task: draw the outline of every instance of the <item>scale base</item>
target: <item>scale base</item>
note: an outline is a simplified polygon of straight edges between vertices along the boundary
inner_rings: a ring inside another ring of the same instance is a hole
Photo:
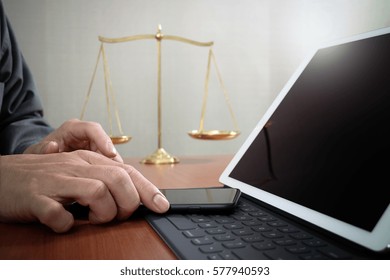
[[[168,154],[163,148],[159,148],[152,154],[142,160],[141,163],[146,164],[172,164],[179,163],[179,159],[175,157]]]

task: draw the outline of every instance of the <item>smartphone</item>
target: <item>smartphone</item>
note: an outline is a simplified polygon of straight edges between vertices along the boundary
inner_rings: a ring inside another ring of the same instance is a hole
[[[236,206],[241,193],[240,189],[232,188],[213,187],[211,188],[197,188],[175,189],[162,189],[160,190],[166,197],[170,204],[170,211],[178,212],[200,212],[221,211],[232,210]]]

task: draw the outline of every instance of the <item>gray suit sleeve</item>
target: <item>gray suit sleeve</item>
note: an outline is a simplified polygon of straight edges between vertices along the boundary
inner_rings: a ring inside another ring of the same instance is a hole
[[[53,130],[43,117],[43,110],[32,75],[27,65],[19,48],[11,27],[5,14],[2,3],[0,1],[0,155],[22,153],[29,146],[39,141]]]

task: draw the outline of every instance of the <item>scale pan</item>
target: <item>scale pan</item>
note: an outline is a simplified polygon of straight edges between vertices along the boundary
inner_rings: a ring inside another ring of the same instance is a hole
[[[110,136],[111,140],[112,140],[113,144],[123,144],[129,142],[131,140],[131,136],[121,135],[123,136]]]
[[[239,131],[227,130],[206,130],[208,131],[202,130],[203,131],[197,130],[193,130],[189,132],[188,131],[189,136],[196,139],[209,140],[225,140],[232,139],[238,136],[240,133]]]

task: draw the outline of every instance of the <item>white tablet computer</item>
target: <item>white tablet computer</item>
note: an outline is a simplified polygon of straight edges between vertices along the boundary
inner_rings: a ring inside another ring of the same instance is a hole
[[[303,62],[287,83],[220,177],[220,182],[228,186],[239,188],[244,193],[317,226],[374,251],[387,251],[390,245],[390,189],[389,185],[390,155],[390,28],[385,28],[338,41],[316,49]]]

